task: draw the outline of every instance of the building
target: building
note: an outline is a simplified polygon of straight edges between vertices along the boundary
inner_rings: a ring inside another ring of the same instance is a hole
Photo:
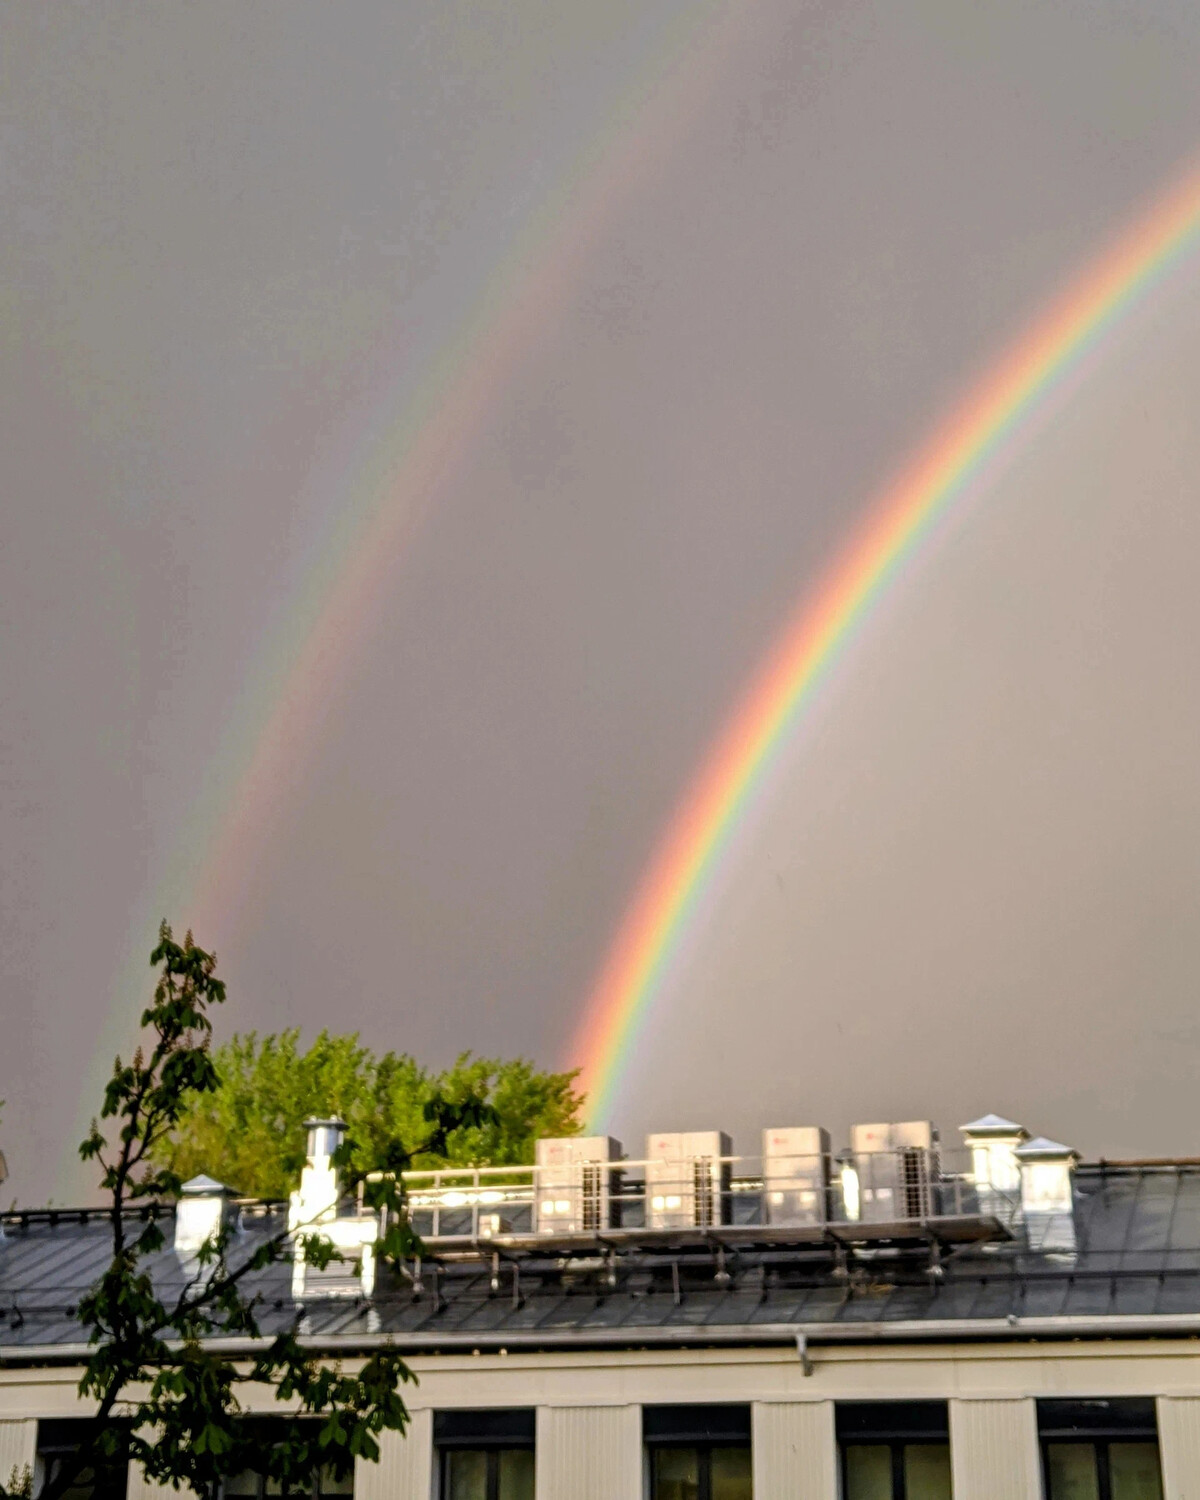
[[[1083,1163],[1074,1152],[994,1115],[962,1127],[963,1147],[947,1151],[928,1122],[856,1126],[848,1151],[835,1155],[818,1128],[769,1129],[755,1158],[732,1157],[720,1132],[650,1137],[654,1154],[634,1162],[606,1137],[541,1143],[537,1166],[408,1174],[411,1211],[428,1252],[397,1274],[374,1263],[375,1219],[340,1196],[331,1160],[339,1122],[311,1122],[308,1165],[289,1206],[241,1202],[208,1178],[189,1184],[154,1272],[165,1283],[185,1277],[199,1244],[226,1218],[245,1251],[280,1226],[319,1223],[348,1258],[318,1274],[298,1264],[266,1272],[267,1327],[300,1318],[303,1336],[332,1358],[348,1360],[386,1337],[405,1350],[420,1382],[407,1396],[414,1418],[407,1438],[388,1437],[380,1465],[360,1465],[353,1487],[357,1500],[933,1500],[1200,1500],[1200,1160]],[[4,1214],[0,1247],[0,1476],[25,1463],[52,1464],[86,1413],[75,1394],[82,1352],[71,1309],[105,1261],[105,1227],[96,1211],[50,1210]],[[126,1478],[129,1500],[150,1500],[136,1473]],[[253,1475],[229,1493],[257,1495]]]

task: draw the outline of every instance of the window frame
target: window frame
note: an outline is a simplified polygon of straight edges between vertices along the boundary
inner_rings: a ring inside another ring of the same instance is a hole
[[[892,1500],[906,1500],[905,1450],[909,1447],[939,1446],[950,1452],[948,1401],[925,1401],[884,1400],[880,1401],[838,1401],[835,1408],[835,1425],[837,1444],[840,1490],[843,1497],[849,1493],[847,1451],[851,1447],[878,1447],[889,1451],[891,1462]],[[860,1431],[851,1430],[851,1415],[856,1410],[869,1419]]]
[[[649,1473],[648,1489],[650,1500],[660,1500],[655,1471],[655,1458],[658,1452],[673,1451],[695,1451],[698,1457],[697,1472],[698,1481],[697,1500],[712,1500],[712,1455],[715,1450],[736,1449],[752,1453],[752,1444],[744,1439],[719,1439],[713,1440],[649,1440],[646,1445]]]
[[[1112,1489],[1110,1447],[1115,1444],[1153,1443],[1157,1453],[1160,1495],[1165,1493],[1162,1476],[1161,1447],[1157,1438],[1146,1434],[1127,1433],[1118,1435],[1098,1437],[1092,1434],[1058,1435],[1040,1439],[1043,1492],[1048,1500],[1052,1500],[1050,1485],[1049,1447],[1058,1444],[1090,1447],[1094,1450],[1096,1457],[1097,1487],[1098,1500],[1112,1500]]]
[[[253,1474],[256,1482],[253,1496],[240,1491],[230,1494],[226,1487],[226,1481],[222,1481],[220,1487],[220,1500],[284,1500],[282,1493],[274,1496],[268,1494],[267,1489],[268,1477],[257,1470],[246,1470],[241,1473]],[[320,1474],[315,1474],[307,1491],[308,1500],[321,1500],[324,1495],[329,1500],[353,1500],[354,1484],[352,1476],[350,1491],[323,1491],[320,1487]],[[290,1496],[303,1496],[306,1491],[292,1490]]]
[[[1097,1490],[1099,1500],[1112,1500],[1111,1460],[1110,1449],[1114,1443],[1153,1443],[1157,1456],[1160,1494],[1166,1495],[1162,1472],[1162,1453],[1154,1399],[1114,1397],[1055,1401],[1047,1400],[1038,1402],[1038,1433],[1043,1495],[1050,1500],[1049,1447],[1054,1444],[1069,1444],[1092,1447],[1096,1456]],[[1087,1415],[1091,1407],[1097,1408],[1096,1422],[1079,1421],[1058,1426],[1048,1419],[1052,1415],[1068,1416],[1072,1407],[1077,1408],[1079,1415]],[[1099,1420],[1099,1409],[1116,1407],[1115,1420]],[[1127,1414],[1126,1421],[1119,1420],[1122,1406]]]
[[[509,1408],[450,1409],[434,1413],[434,1439],[437,1492],[441,1500],[449,1500],[449,1465],[452,1455],[465,1452],[482,1453],[486,1456],[485,1500],[499,1500],[500,1458],[501,1453],[517,1451],[533,1454],[536,1467],[536,1412],[534,1408],[515,1407]]]
[[[870,1437],[841,1439],[838,1443],[841,1495],[848,1495],[847,1447],[879,1447],[890,1451],[892,1479],[892,1500],[907,1500],[907,1480],[905,1470],[905,1451],[908,1447],[939,1446],[950,1450],[949,1439],[938,1436],[917,1435],[890,1438]]]
[[[35,1492],[48,1480],[57,1462],[76,1453],[82,1444],[93,1436],[96,1424],[92,1418],[51,1418],[38,1420],[35,1441],[34,1476]],[[127,1448],[125,1453],[100,1469],[85,1469],[66,1495],[85,1492],[94,1500],[123,1500],[128,1486],[129,1459]],[[110,1424],[124,1429],[128,1424],[118,1421]]]
[[[646,1470],[646,1491],[651,1500],[656,1500],[655,1454],[662,1450],[692,1450],[698,1455],[698,1500],[712,1500],[712,1455],[714,1450],[735,1449],[753,1452],[751,1406],[747,1402],[725,1403],[644,1404],[642,1408],[642,1431]]]
[[[502,1442],[489,1445],[483,1443],[473,1444],[452,1444],[439,1447],[437,1451],[438,1467],[438,1494],[441,1500],[449,1500],[450,1490],[448,1467],[451,1460],[455,1455],[463,1453],[482,1453],[486,1459],[485,1486],[485,1500],[499,1500],[500,1472],[500,1458],[504,1453],[525,1452],[533,1454],[536,1467],[536,1447],[523,1442]]]

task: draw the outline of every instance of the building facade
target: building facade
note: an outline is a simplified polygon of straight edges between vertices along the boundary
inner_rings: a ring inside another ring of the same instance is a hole
[[[957,1161],[923,1122],[857,1128],[850,1150],[834,1157],[820,1132],[775,1132],[758,1159],[732,1158],[722,1137],[690,1134],[686,1151],[658,1136],[659,1156],[630,1163],[610,1141],[554,1143],[537,1168],[410,1175],[410,1205],[427,1253],[399,1270],[374,1265],[368,1214],[339,1197],[329,1161],[337,1132],[313,1130],[306,1176],[288,1208],[234,1202],[217,1183],[199,1182],[175,1211],[176,1237],[155,1275],[182,1277],[198,1242],[225,1218],[247,1250],[282,1224],[323,1224],[348,1257],[340,1267],[305,1278],[304,1267],[275,1269],[270,1305],[327,1356],[349,1362],[386,1338],[405,1351],[420,1383],[405,1392],[413,1417],[406,1436],[386,1435],[380,1464],[360,1464],[351,1489],[362,1500],[979,1500],[1200,1500],[1200,1162],[1080,1163],[1075,1153],[991,1115],[967,1127]],[[68,1311],[104,1261],[104,1229],[94,1216],[64,1211],[5,1215],[0,1267],[0,1472],[51,1464],[80,1419],[78,1329]],[[130,1500],[150,1500],[135,1473],[121,1478]],[[229,1494],[257,1495],[252,1474],[230,1485]]]

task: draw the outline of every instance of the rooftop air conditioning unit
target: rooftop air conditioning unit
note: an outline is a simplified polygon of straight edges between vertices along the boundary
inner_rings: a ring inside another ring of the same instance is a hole
[[[853,1125],[851,1132],[851,1153],[842,1173],[843,1197],[847,1218],[863,1223],[891,1223],[928,1218],[934,1213],[933,1186],[938,1176],[937,1131],[929,1121]]]
[[[764,1221],[770,1225],[794,1227],[824,1224],[827,1216],[830,1142],[828,1132],[818,1127],[791,1127],[764,1130],[762,1144],[764,1200]]]
[[[621,1143],[612,1137],[586,1137],[549,1138],[536,1141],[534,1225],[538,1234],[588,1234],[613,1227],[619,1189],[619,1170],[611,1164],[621,1161]]]
[[[731,1140],[725,1132],[708,1131],[648,1135],[646,1151],[646,1227],[653,1230],[670,1230],[703,1227],[727,1222],[729,1201]]]

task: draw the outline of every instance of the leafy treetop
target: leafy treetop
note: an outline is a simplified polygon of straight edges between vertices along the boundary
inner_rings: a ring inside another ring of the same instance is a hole
[[[543,1072],[524,1059],[505,1061],[463,1055],[445,1072],[431,1073],[406,1054],[375,1054],[354,1035],[333,1035],[323,1030],[305,1052],[301,1050],[298,1029],[274,1035],[240,1034],[211,1052],[216,1086],[192,1097],[174,1129],[155,1146],[154,1160],[184,1180],[203,1172],[250,1196],[281,1200],[295,1187],[305,1158],[305,1118],[338,1114],[347,1122],[347,1163],[352,1175],[365,1173],[384,1157],[389,1141],[419,1142],[427,1131],[425,1111],[433,1098],[453,1104],[471,1099],[484,1102],[490,1111],[480,1124],[465,1124],[447,1135],[441,1151],[414,1153],[414,1165],[468,1164],[509,1165],[532,1163],[536,1138],[578,1133],[583,1099],[574,1089],[576,1072]]]

